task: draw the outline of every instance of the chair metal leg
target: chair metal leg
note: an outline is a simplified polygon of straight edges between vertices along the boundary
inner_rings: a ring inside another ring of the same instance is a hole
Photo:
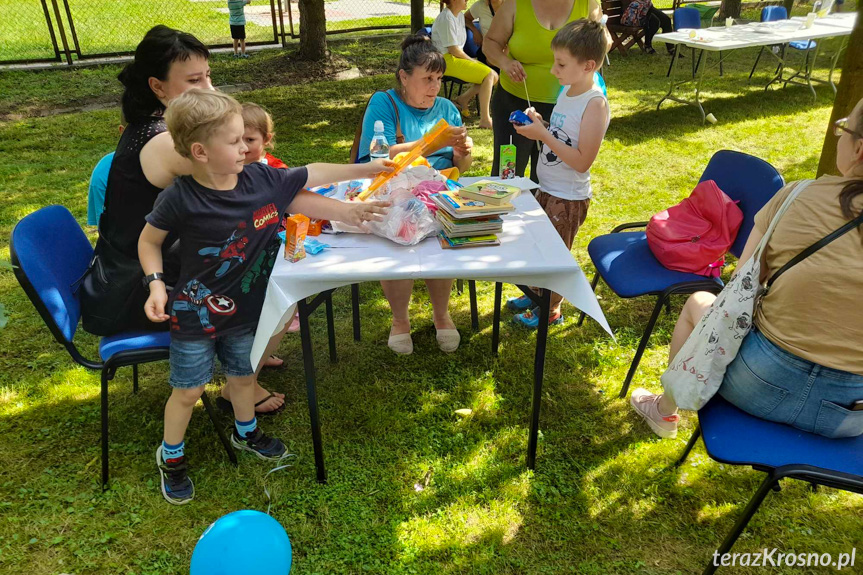
[[[751,519],[766,496],[773,487],[779,480],[771,472],[761,484],[755,494],[749,502],[743,513],[738,519],[733,528],[717,551],[713,554],[707,566],[702,575],[712,575],[717,569],[722,556],[730,550]]]
[[[748,80],[751,81],[753,75],[756,69],[761,57],[763,54],[765,48],[766,47],[762,46],[756,58],[756,60],[749,75]]]
[[[463,291],[463,280],[461,279],[457,279],[456,282],[456,290],[458,295],[462,295]]]
[[[327,296],[325,302],[329,346],[329,350],[331,363],[336,363],[338,362],[336,347],[334,323],[334,317],[332,297],[332,291],[330,291]]]
[[[679,459],[675,462],[674,467],[677,468],[681,466],[685,461],[691,451],[694,447],[701,434],[700,424],[695,429]]]
[[[673,69],[678,59],[681,48],[681,44],[676,44],[674,50],[666,77],[670,77]]]
[[[598,273],[595,273],[591,283],[591,290],[595,293],[600,277]],[[583,323],[586,316],[585,312],[581,312],[577,323],[577,327],[581,327]]]
[[[493,321],[492,344],[492,353],[496,355],[498,354],[500,327],[500,321],[502,297],[502,282],[496,282],[495,287]]]
[[[113,369],[109,367],[103,367],[101,371],[101,390],[100,394],[101,416],[101,482],[103,491],[108,488],[109,466],[108,443],[109,438],[108,417],[108,383],[113,377]]]
[[[656,322],[662,309],[667,296],[664,294],[657,297],[657,301],[649,321],[646,327],[627,375],[620,392],[619,397],[622,398],[626,397],[630,384],[636,371],[651,335]]]
[[[476,282],[473,280],[468,280],[471,316],[471,325],[473,331],[479,331],[478,312],[476,294]]]
[[[202,394],[201,399],[206,412],[227,454],[229,459],[235,466],[239,464],[236,455],[232,446],[226,435],[224,430],[217,420],[216,415],[205,390]]]
[[[352,284],[351,287],[352,311],[353,335],[355,341],[361,341],[360,320],[359,297],[359,284]]]
[[[138,392],[138,365],[136,364],[132,366],[133,368],[133,394],[137,394]]]

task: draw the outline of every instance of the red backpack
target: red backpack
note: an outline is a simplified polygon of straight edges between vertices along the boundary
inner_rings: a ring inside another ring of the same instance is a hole
[[[743,219],[743,213],[733,200],[720,190],[713,179],[699,183],[687,199],[653,216],[648,223],[646,230],[648,245],[659,262],[668,269],[711,277],[718,277],[724,264],[724,256],[735,240]]]

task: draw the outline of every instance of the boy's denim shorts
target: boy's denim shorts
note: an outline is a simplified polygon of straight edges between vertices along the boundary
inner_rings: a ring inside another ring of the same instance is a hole
[[[863,376],[830,368],[805,360],[778,347],[757,330],[752,330],[745,338],[736,358],[729,365],[719,392],[724,398],[741,409],[759,418],[790,425],[799,429],[832,438],[851,437],[863,434],[863,411],[854,411],[850,409],[856,400],[863,400]]]
[[[185,389],[194,388],[207,384],[212,380],[215,367],[215,358],[218,357],[226,377],[241,377],[255,374],[249,359],[256,332],[252,329],[247,329],[214,338],[188,340],[171,337],[170,350],[170,387]]]

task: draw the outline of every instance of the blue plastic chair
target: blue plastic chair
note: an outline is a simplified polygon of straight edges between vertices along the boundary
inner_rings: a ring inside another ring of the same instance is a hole
[[[814,486],[821,485],[863,494],[863,435],[855,438],[831,439],[802,431],[793,427],[760,419],[748,414],[717,395],[698,412],[699,424],[674,467],[680,467],[701,435],[708,454],[712,459],[725,464],[750,466],[768,474],[717,551],[720,555],[729,552],[771,489],[779,491],[779,481],[788,478],[806,481]],[[703,574],[713,574],[717,569],[712,557]]]
[[[701,29],[701,14],[696,8],[689,7],[674,9],[673,16],[673,24],[674,32],[683,29]],[[691,48],[691,55],[692,77],[695,77],[701,58],[700,53],[697,64],[695,58],[695,48]],[[672,58],[667,75],[669,78],[677,56],[675,51],[675,57]],[[678,45],[678,50],[683,48]]]
[[[627,232],[623,230],[646,227],[647,221],[620,224],[608,234],[596,237],[588,244],[588,253],[596,269],[591,286],[595,290],[600,277],[617,296],[624,298],[655,296],[656,302],[620,392],[620,397],[625,397],[663,306],[667,306],[670,313],[670,296],[705,291],[719,293],[724,285],[720,279],[667,269],[656,259],[648,246],[645,231]],[[736,151],[722,150],[713,155],[699,181],[714,180],[721,190],[738,203],[744,215],[743,223],[729,252],[736,257],[740,256],[754,223],[754,216],[784,184],[782,177],[770,164],[756,157]],[[580,327],[585,317],[582,312],[578,323]]]
[[[109,466],[108,453],[108,382],[113,379],[118,367],[133,366],[133,392],[138,393],[138,365],[168,359],[169,355],[170,336],[168,332],[129,332],[101,338],[99,349],[100,361],[87,360],[73,342],[81,314],[77,285],[87,269],[93,256],[93,248],[74,217],[65,207],[54,205],[39,210],[24,217],[13,229],[10,244],[10,252],[16,278],[58,343],[62,344],[75,362],[90,369],[101,371],[101,433],[102,487],[107,488]],[[222,428],[217,424],[214,412],[205,392],[201,399],[232,463],[237,464],[236,456]]]
[[[762,9],[760,16],[760,22],[766,22],[779,21],[788,19],[788,14],[785,6],[769,6]],[[813,40],[808,41],[795,41],[788,44],[792,49],[803,51],[812,50],[818,46]],[[760,59],[766,47],[762,46],[748,78],[751,80]],[[785,45],[778,45],[782,51],[783,60],[784,58]],[[775,74],[779,74],[779,69],[782,64],[778,63]],[[806,66],[808,66],[808,51],[806,59]]]

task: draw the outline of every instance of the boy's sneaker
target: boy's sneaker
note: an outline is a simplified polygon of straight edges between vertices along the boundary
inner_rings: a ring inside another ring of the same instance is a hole
[[[515,323],[529,329],[537,329],[539,322],[539,308],[534,308],[513,316],[512,321]],[[549,315],[549,326],[563,324],[564,318],[560,312]]]
[[[653,394],[642,388],[637,388],[632,393],[630,399],[630,403],[637,413],[642,416],[653,431],[661,438],[676,438],[680,416],[676,413],[671,415],[665,416],[661,415],[658,409],[660,395]]]
[[[519,312],[524,311],[530,309],[534,305],[532,300],[526,295],[521,296],[516,298],[508,298],[506,302],[506,306],[508,310]]]
[[[239,56],[242,59],[247,59],[251,56],[247,55],[249,54],[243,53]]]
[[[156,451],[156,461],[161,477],[161,490],[164,497],[168,502],[174,505],[182,505],[194,499],[194,486],[187,474],[187,466],[184,457],[169,460],[165,462],[162,455],[162,446],[160,445]]]
[[[253,453],[260,458],[266,460],[277,460],[286,452],[286,448],[282,441],[268,436],[258,427],[251,435],[242,439],[234,427],[231,436],[231,443],[235,448]]]

